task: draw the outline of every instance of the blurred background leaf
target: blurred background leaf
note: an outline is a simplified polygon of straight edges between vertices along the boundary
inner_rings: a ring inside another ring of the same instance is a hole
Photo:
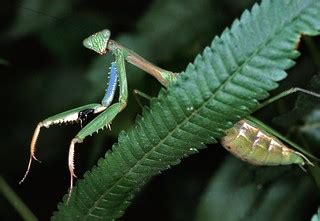
[[[91,34],[104,28],[112,30],[112,38],[137,52],[151,61],[167,69],[179,72],[218,34],[246,9],[253,5],[253,0],[240,1],[184,0],[99,1],[49,0],[14,0],[3,3],[0,12],[2,18],[0,24],[0,61],[11,65],[0,65],[2,105],[1,112],[2,117],[0,159],[0,172],[10,186],[40,220],[48,220],[61,198],[67,191],[69,180],[67,165],[67,151],[70,140],[80,129],[79,125],[58,126],[43,130],[40,136],[37,154],[42,163],[33,165],[30,175],[22,186],[18,186],[18,182],[25,171],[29,153],[29,143],[36,123],[49,116],[74,107],[93,102],[99,102],[103,95],[107,80],[106,75],[111,58],[97,56],[82,47],[82,40]],[[297,169],[290,167],[256,169],[239,160],[226,160],[225,156],[230,155],[219,145],[213,145],[198,154],[190,157],[181,164],[153,179],[139,195],[121,220],[212,220],[220,215],[218,211],[225,211],[223,219],[239,220],[236,215],[250,219],[260,218],[267,213],[275,213],[272,218],[290,218],[294,215],[302,219],[310,219],[319,204],[319,196],[311,193],[316,189],[311,178]],[[298,143],[309,148],[311,152],[319,156],[319,130],[317,126],[319,121],[318,100],[301,97],[296,103],[294,95],[265,108],[257,113],[257,117],[284,134],[291,136]],[[127,68],[130,94],[128,107],[113,123],[112,132],[106,130],[90,138],[77,147],[76,160],[76,171],[79,176],[93,166],[96,162],[111,146],[120,131],[129,127],[141,109],[131,94],[133,89],[138,89],[152,96],[156,95],[160,86],[155,80],[128,64]],[[319,72],[319,38],[311,38],[301,41],[302,56],[275,94],[293,86],[298,86],[317,90],[319,77],[310,78]],[[4,198],[0,197],[0,220],[19,220],[20,216]],[[307,110],[283,120],[275,118],[295,109],[295,103]],[[283,205],[287,207],[277,210],[276,205]],[[211,189],[216,195],[211,196]]]
[[[319,221],[320,219],[320,210],[318,207],[318,210],[316,214],[312,217],[311,221]]]
[[[210,182],[203,196],[198,208],[197,221],[222,220],[257,220],[261,221],[268,220],[304,220],[306,211],[302,211],[301,204],[304,200],[304,209],[311,208],[317,200],[311,196],[317,191],[311,181],[308,177],[300,177],[297,181],[298,174],[302,172],[297,168],[292,173],[292,168],[284,167],[255,167],[246,165],[234,158],[230,157],[216,173]],[[305,200],[307,197],[308,201]]]

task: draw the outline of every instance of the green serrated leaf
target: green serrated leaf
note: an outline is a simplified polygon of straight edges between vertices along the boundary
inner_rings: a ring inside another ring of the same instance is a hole
[[[121,216],[130,203],[136,192],[153,176],[175,164],[179,163],[182,158],[195,153],[207,143],[213,143],[218,138],[224,135],[224,130],[230,128],[234,123],[252,112],[258,105],[257,101],[266,98],[270,90],[274,89],[279,85],[275,82],[283,79],[287,75],[284,71],[294,65],[293,59],[299,55],[296,46],[300,39],[302,33],[306,35],[317,35],[320,28],[320,2],[316,0],[286,0],[278,1],[264,0],[260,6],[255,4],[250,12],[245,10],[240,19],[233,23],[230,29],[226,29],[221,36],[214,39],[211,46],[206,48],[202,54],[197,56],[193,64],[188,65],[186,71],[182,73],[176,83],[169,86],[167,91],[161,90],[159,97],[151,102],[150,108],[144,110],[142,117],[138,119],[136,125],[128,131],[120,134],[118,141],[104,159],[99,160],[98,165],[85,175],[85,179],[78,182],[68,205],[64,202],[58,205],[58,211],[53,216],[52,220],[113,220]]]

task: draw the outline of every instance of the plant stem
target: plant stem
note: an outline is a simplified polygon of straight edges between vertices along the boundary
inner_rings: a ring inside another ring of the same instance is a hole
[[[36,217],[23,202],[20,198],[10,187],[2,177],[1,175],[0,177],[0,191],[15,209],[20,215],[24,220],[33,221],[39,220]]]

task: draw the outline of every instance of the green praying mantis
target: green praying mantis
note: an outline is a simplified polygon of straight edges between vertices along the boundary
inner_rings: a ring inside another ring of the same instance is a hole
[[[127,48],[110,39],[110,31],[105,29],[90,36],[83,41],[84,46],[96,52],[101,55],[105,55],[111,51],[115,61],[111,64],[109,84],[104,97],[100,103],[95,103],[82,106],[50,117],[42,121],[37,125],[32,138],[30,148],[30,155],[27,169],[20,183],[25,180],[30,170],[33,159],[38,161],[35,155],[37,140],[42,127],[48,128],[53,125],[57,124],[73,122],[81,122],[91,115],[100,114],[78,132],[76,136],[72,139],[69,147],[68,164],[70,175],[69,199],[71,194],[73,185],[74,177],[76,179],[74,161],[75,145],[82,142],[87,137],[100,130],[110,126],[114,118],[125,108],[127,103],[128,93],[125,65],[126,61],[145,71],[157,79],[162,85],[166,87],[174,82],[179,74],[165,70],[158,67],[149,62],[134,52]],[[258,121],[251,117],[248,117],[240,121],[232,128],[226,131],[226,136],[221,139],[222,145],[229,151],[236,156],[250,163],[258,165],[278,165],[297,164],[301,166],[305,164],[314,165],[305,155],[316,160],[316,158],[306,152],[301,148]],[[299,88],[294,88],[285,91],[261,104],[256,110],[261,108],[285,96],[299,91],[313,96],[320,97],[320,94]],[[112,104],[116,88],[119,82],[119,96],[118,101]],[[288,147],[274,136],[275,135],[285,142],[301,151],[299,152]]]

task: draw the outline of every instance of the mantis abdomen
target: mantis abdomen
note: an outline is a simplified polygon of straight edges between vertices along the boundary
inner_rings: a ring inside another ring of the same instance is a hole
[[[281,165],[296,164],[303,165],[307,162],[309,162],[304,155],[287,147],[287,146],[275,137],[264,131],[256,127],[249,121],[244,119],[238,122],[231,128],[226,131],[226,136],[221,139],[221,144],[230,152],[237,157],[252,164],[259,165],[265,165],[269,166],[276,165]]]

